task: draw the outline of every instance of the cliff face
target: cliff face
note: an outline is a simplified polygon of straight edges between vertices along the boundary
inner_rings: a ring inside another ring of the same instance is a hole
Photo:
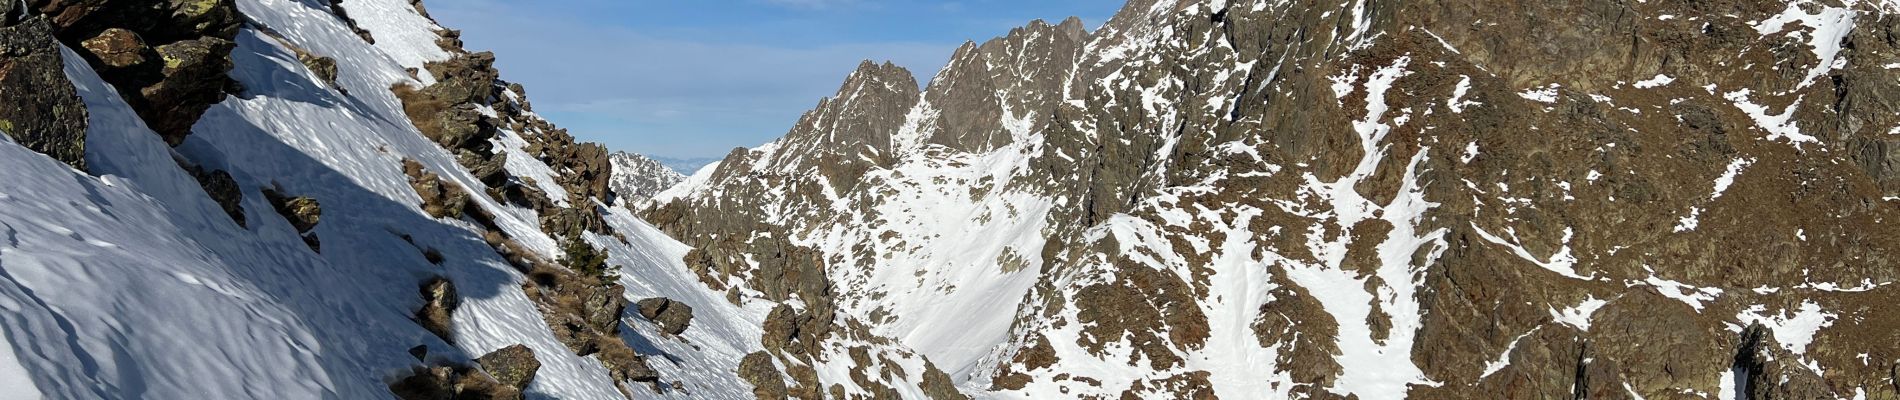
[[[646,217],[695,249],[685,260],[702,280],[736,300],[761,299],[791,305],[766,321],[768,356],[788,365],[851,347],[822,332],[862,332],[923,355],[965,391],[1029,397],[1456,398],[1893,397],[1899,319],[1884,310],[1895,300],[1894,238],[1896,140],[1893,4],[1863,1],[1582,3],[1551,1],[1488,3],[1389,1],[1294,2],[1134,0],[1098,31],[1037,22],[982,45],[965,45],[922,93],[909,93],[905,75],[868,62],[783,139],[757,149],[736,151],[720,165],[657,197]],[[774,345],[773,333],[810,344],[797,351]]]

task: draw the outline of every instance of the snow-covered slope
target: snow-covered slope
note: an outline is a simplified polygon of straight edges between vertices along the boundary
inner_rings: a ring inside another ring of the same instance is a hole
[[[737,307],[685,274],[681,245],[621,211],[599,207],[619,237],[585,233],[618,270],[625,301],[664,296],[693,306],[696,323],[680,336],[667,335],[635,313],[620,314],[621,336],[658,374],[660,382],[616,382],[599,357],[578,354],[560,341],[537,302],[523,291],[532,281],[484,239],[485,230],[504,235],[544,260],[565,257],[537,211],[481,194],[466,199],[492,217],[492,229],[468,219],[436,219],[426,213],[403,163],[410,159],[455,185],[473,189],[487,186],[450,152],[419,133],[390,87],[434,83],[426,65],[452,56],[437,44],[440,29],[406,0],[349,0],[338,3],[377,41],[372,46],[325,3],[287,0],[240,0],[234,6],[249,19],[235,36],[230,74],[245,90],[214,105],[176,149],[157,136],[77,52],[64,51],[65,73],[81,94],[90,117],[85,139],[91,175],[14,144],[0,140],[0,221],[0,338],[0,385],[6,398],[354,398],[391,398],[390,385],[419,365],[468,365],[476,357],[517,343],[531,349],[541,366],[525,392],[535,398],[742,398],[750,392],[735,372],[739,358],[757,347],[764,307]],[[449,279],[460,294],[449,343],[417,323],[418,287],[435,276]],[[242,196],[243,224],[230,217],[182,165],[228,172]],[[319,200],[322,220],[306,236],[278,213],[266,190]],[[548,164],[526,155],[507,159],[510,176],[541,176],[549,194],[562,195]],[[508,129],[496,141],[499,152],[523,153],[522,131]],[[300,56],[328,57],[337,63],[333,81],[313,71]],[[560,195],[563,204],[598,200]],[[427,346],[425,360],[411,354],[416,346]]]

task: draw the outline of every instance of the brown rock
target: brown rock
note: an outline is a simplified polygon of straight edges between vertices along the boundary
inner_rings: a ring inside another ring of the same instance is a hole
[[[501,384],[520,390],[526,388],[533,380],[541,364],[536,358],[534,352],[525,346],[518,344],[494,351],[477,359],[478,364]]]
[[[86,170],[85,143],[88,115],[85,105],[73,85],[65,76],[59,49],[46,18],[32,18],[0,28],[0,90],[7,94],[0,97],[0,130],[18,144],[82,170]]]
[[[134,107],[152,128],[174,146],[180,144],[203,113],[237,88],[237,83],[226,75],[232,67],[229,54],[236,44],[229,40],[216,37],[206,37],[160,45],[155,48],[162,63],[163,79],[137,89],[141,98],[133,102]]]
[[[663,297],[644,299],[636,303],[641,316],[659,325],[663,332],[672,335],[679,335],[687,329],[693,317],[691,306]]]
[[[772,361],[772,356],[764,352],[755,352],[747,355],[741,360],[738,375],[754,386],[753,392],[758,400],[783,400],[788,399],[788,389],[783,376]]]
[[[423,283],[419,290],[424,304],[416,314],[416,320],[426,329],[446,341],[453,342],[451,326],[452,322],[451,315],[460,304],[460,299],[454,284],[445,278],[437,277]]]
[[[389,385],[392,394],[399,399],[406,400],[517,400],[523,398],[520,390],[502,384],[478,370],[463,366],[436,366],[434,367],[416,367],[406,376]]]
[[[213,170],[207,171],[200,167],[192,165],[181,165],[201,186],[208,196],[241,227],[248,227],[245,212],[242,204],[243,192],[233,177],[228,172],[221,170]]]
[[[153,52],[135,32],[118,28],[112,28],[91,39],[82,42],[83,48],[87,50],[104,65],[110,68],[130,68],[144,64],[152,59]]]
[[[320,222],[322,212],[320,203],[315,199],[307,197],[294,197],[285,195],[276,190],[267,189],[262,192],[280,215],[281,215],[300,233],[308,233],[317,226]]]

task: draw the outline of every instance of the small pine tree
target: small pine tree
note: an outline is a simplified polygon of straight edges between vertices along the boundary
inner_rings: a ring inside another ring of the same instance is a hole
[[[606,254],[596,250],[593,246],[582,240],[567,240],[563,247],[564,253],[564,263],[570,269],[581,275],[595,278],[602,282],[610,282],[618,279],[618,268],[613,268],[608,265],[608,258]]]

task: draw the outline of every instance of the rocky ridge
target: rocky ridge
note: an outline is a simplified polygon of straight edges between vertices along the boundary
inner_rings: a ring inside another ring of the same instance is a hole
[[[1463,398],[1482,393],[1504,398],[1895,398],[1896,320],[1884,310],[1896,295],[1890,215],[1900,210],[1893,173],[1895,50],[1887,33],[1896,4],[1864,1],[1573,3],[1170,1],[1136,0],[1095,32],[1037,22],[979,46],[967,45],[922,93],[906,90],[908,74],[868,62],[783,138],[754,150],[736,150],[718,166],[657,197],[646,218],[696,249],[685,260],[708,283],[738,301],[755,298],[786,304],[765,320],[767,349],[806,349],[747,357],[746,372],[822,356],[829,331],[888,338],[893,352],[916,351],[947,371],[962,391],[1026,397]],[[809,383],[756,372],[746,376],[764,398],[804,392]]]

